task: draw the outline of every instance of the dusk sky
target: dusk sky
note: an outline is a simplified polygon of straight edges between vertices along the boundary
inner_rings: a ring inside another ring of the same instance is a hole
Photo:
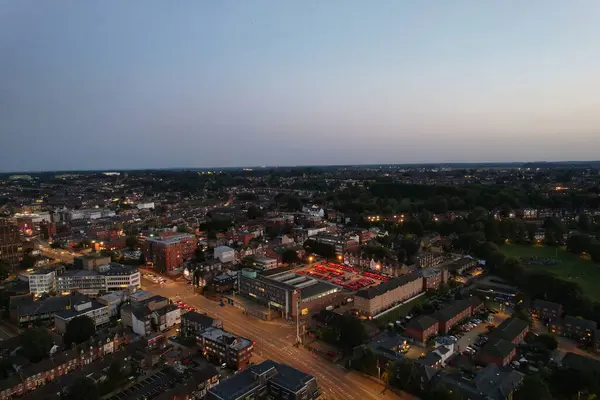
[[[315,0],[288,1],[196,0],[159,1],[145,0],[0,0],[0,171],[336,164],[558,160],[600,160],[600,0],[411,1]]]

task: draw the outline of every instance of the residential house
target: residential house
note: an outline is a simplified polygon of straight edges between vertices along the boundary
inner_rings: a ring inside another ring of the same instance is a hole
[[[549,327],[551,332],[561,336],[565,336],[580,341],[588,342],[592,340],[594,334],[597,329],[597,322],[567,315],[561,320],[556,320],[550,323]]]
[[[435,318],[426,315],[414,318],[407,324],[405,332],[406,335],[415,339],[415,341],[421,345],[425,345],[429,338],[437,335],[439,331],[439,322]]]
[[[535,299],[532,305],[531,312],[535,318],[541,319],[545,321],[553,321],[561,317],[563,312],[563,308],[562,304],[546,301],[547,300]]]

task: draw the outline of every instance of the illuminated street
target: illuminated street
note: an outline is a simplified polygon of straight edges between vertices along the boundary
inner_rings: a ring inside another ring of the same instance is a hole
[[[251,316],[244,315],[240,310],[231,306],[220,306],[218,302],[213,301],[192,292],[191,287],[184,282],[170,282],[163,285],[157,284],[143,278],[143,289],[175,300],[180,299],[200,312],[205,312],[212,316],[222,320],[225,329],[234,333],[255,341],[256,343],[254,351],[256,358],[263,358],[285,363],[311,374],[317,377],[325,399],[396,399],[403,398],[408,399],[414,397],[407,394],[401,397],[389,391],[382,393],[383,386],[354,371],[349,371],[302,348],[297,348],[293,346],[296,330],[295,325],[282,321],[266,322]]]

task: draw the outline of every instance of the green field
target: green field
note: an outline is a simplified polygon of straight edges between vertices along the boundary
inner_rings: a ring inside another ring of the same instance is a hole
[[[580,285],[585,294],[591,299],[595,301],[600,301],[600,266],[588,260],[585,260],[560,248],[558,250],[554,247],[510,245],[501,246],[501,250],[506,256],[519,257],[538,257],[557,258],[558,262],[556,265],[524,265],[528,269],[533,269],[550,272],[558,276],[566,281],[574,282]]]

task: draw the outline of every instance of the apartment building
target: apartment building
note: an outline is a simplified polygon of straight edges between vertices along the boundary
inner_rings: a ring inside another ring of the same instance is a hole
[[[253,351],[253,342],[249,340],[218,328],[210,327],[197,335],[197,342],[201,350],[205,357],[220,364],[224,363],[229,367],[236,370],[242,370],[248,365]]]
[[[558,319],[562,316],[563,308],[561,304],[547,301],[539,299],[533,300],[533,302],[531,311],[534,317],[547,321],[553,321]]]
[[[0,261],[4,261],[12,266],[16,266],[19,262],[22,255],[21,241],[18,227],[7,220],[3,218],[0,218]]]
[[[423,292],[423,278],[421,274],[417,272],[413,272],[390,280],[377,286],[364,289],[357,292],[354,297],[354,306],[362,315],[373,316],[397,304],[407,300]]]
[[[145,245],[145,253],[146,259],[153,262],[155,269],[162,271],[170,271],[184,267],[184,263],[192,259],[194,255],[197,245],[196,237],[191,234],[178,234],[176,235],[154,238],[147,238]]]
[[[428,339],[433,336],[437,335],[439,331],[439,322],[434,318],[430,316],[425,315],[417,318],[412,319],[406,326],[405,334],[410,337],[414,338],[416,341],[422,345],[425,345]]]

